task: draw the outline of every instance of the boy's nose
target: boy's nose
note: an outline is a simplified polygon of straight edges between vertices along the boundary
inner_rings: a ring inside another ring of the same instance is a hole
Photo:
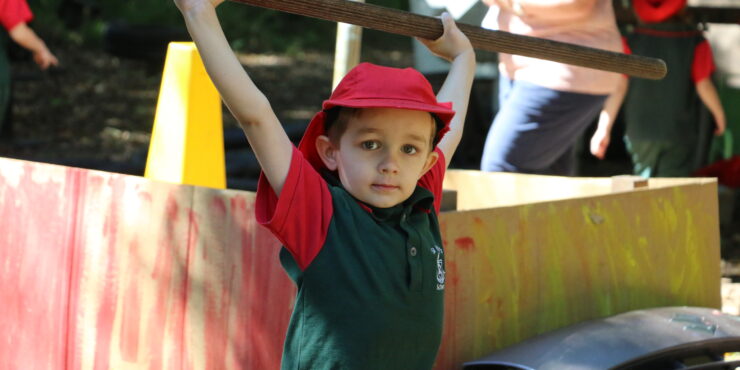
[[[379,171],[384,174],[395,173],[399,172],[399,167],[397,158],[391,154],[387,154],[379,164]]]

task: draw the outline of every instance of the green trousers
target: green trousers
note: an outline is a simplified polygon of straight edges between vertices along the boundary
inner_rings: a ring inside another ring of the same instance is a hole
[[[695,162],[697,146],[690,143],[679,143],[667,141],[641,141],[631,140],[625,136],[625,142],[627,150],[631,156],[634,174],[643,177],[689,177],[696,170],[695,166]]]

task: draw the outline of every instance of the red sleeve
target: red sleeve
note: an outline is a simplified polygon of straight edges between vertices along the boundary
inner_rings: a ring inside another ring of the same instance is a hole
[[[626,37],[623,36],[621,39],[622,41],[623,53],[626,54],[632,54],[631,48],[629,47]]]
[[[256,219],[262,225],[268,228],[282,243],[291,253],[301,269],[307,268],[320,251],[324,244],[333,212],[332,199],[326,182],[294,146],[289,172],[279,198],[275,193],[262,173],[259,180],[255,208]]]
[[[34,17],[26,1],[24,0],[0,0],[0,24],[8,31],[9,31],[20,23],[25,22],[29,22]]]
[[[627,38],[623,36],[621,37],[623,52],[624,54],[631,55],[632,53],[631,49],[629,46],[627,42]],[[622,74],[622,77],[627,78],[629,78],[629,76],[625,74]]]
[[[692,82],[697,83],[711,76],[715,69],[711,48],[707,40],[704,40],[695,47],[694,56],[692,67]]]
[[[434,148],[438,155],[438,159],[434,166],[418,181],[417,185],[418,185],[432,192],[434,196],[434,207],[436,212],[439,213],[441,205],[442,191],[442,186],[446,168],[446,160],[443,153],[439,148]]]

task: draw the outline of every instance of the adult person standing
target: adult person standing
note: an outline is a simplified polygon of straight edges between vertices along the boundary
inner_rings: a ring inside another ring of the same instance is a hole
[[[516,55],[499,53],[499,109],[489,130],[481,161],[481,170],[558,175],[574,175],[576,170],[575,145],[586,129],[604,108],[607,97],[625,83],[626,79],[619,74]],[[490,7],[482,27],[618,52],[623,50],[611,0],[482,0]]]
[[[50,51],[43,40],[28,26],[28,22],[32,20],[33,16],[26,0],[0,0],[0,23],[7,33],[0,35],[0,133],[4,132],[3,128],[9,107],[11,91],[11,83],[10,62],[7,54],[8,44],[11,40],[31,52],[35,63],[43,70],[58,65],[58,59]]]

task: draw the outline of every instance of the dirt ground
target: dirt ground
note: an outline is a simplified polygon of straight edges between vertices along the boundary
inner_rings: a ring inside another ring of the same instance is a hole
[[[153,123],[164,60],[137,60],[114,56],[101,50],[61,45],[50,45],[62,64],[58,68],[42,73],[28,58],[13,63],[13,107],[11,115],[12,139],[7,136],[7,125],[0,140],[0,156],[72,165],[89,168],[120,168],[123,173],[137,174],[145,160]],[[247,66],[254,81],[270,99],[274,109],[283,122],[307,121],[330,93],[333,58],[330,54],[308,53],[290,56],[274,55],[241,55],[240,60]],[[394,66],[408,66],[411,62],[411,54],[399,51],[385,52],[368,51],[362,56],[365,60]],[[224,109],[224,129],[236,129],[234,118]]]

